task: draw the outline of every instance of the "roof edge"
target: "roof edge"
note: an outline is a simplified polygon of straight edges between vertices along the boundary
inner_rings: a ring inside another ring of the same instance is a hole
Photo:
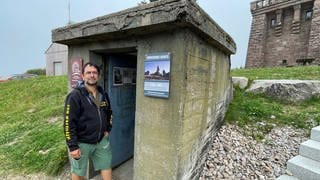
[[[233,39],[203,10],[200,7],[197,3],[192,0],[161,0],[131,8],[118,12],[99,17],[86,21],[70,25],[52,30],[52,41],[55,42],[65,44],[71,44],[77,41],[87,39],[99,35],[104,35],[105,37],[120,33],[128,35],[133,31],[135,35],[139,35],[139,29],[144,29],[140,34],[155,33],[158,28],[151,28],[161,25],[167,25],[168,28],[181,28],[181,26],[186,26],[199,32],[209,41],[220,47],[229,53],[234,54],[236,51],[236,45]],[[165,30],[160,28],[159,30],[164,31]],[[147,32],[149,28],[151,32]]]

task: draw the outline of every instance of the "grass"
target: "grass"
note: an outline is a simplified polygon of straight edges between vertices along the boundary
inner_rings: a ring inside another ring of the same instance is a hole
[[[249,78],[250,80],[261,79],[291,79],[312,80],[320,80],[320,66],[298,66],[296,67],[287,67],[289,68],[283,67],[262,68],[248,69],[233,69],[232,72],[232,76],[241,76]]]
[[[44,172],[48,174],[56,174],[65,163],[67,159],[66,154],[66,145],[65,147],[62,125],[63,102],[67,92],[67,79],[65,75],[58,77],[39,77],[30,79],[10,81],[4,83],[0,83],[0,90],[1,94],[0,99],[0,162],[0,177],[10,173],[31,173]]]
[[[291,103],[274,99],[264,96],[263,94],[259,95],[245,92],[245,90],[242,90],[236,86],[234,94],[234,98],[229,107],[225,117],[225,122],[229,123],[236,124],[243,128],[246,133],[258,140],[262,140],[265,134],[271,131],[275,126],[281,126],[290,125],[294,127],[304,129],[308,132],[313,127],[319,125],[320,121],[320,98],[315,97],[307,101],[299,103]],[[303,66],[301,67],[294,67],[286,68],[282,67],[270,68],[248,69],[236,69],[231,72],[232,76],[241,76],[249,78],[249,82],[258,79],[291,79],[314,80],[320,80],[320,66]]]
[[[0,84],[0,125],[0,179],[8,174],[17,174],[45,173],[50,175],[54,175],[58,173],[68,160],[63,131],[63,121],[62,117],[64,100],[67,93],[67,76],[61,76],[59,77],[41,77],[30,79],[11,81]],[[319,124],[320,120],[320,98],[313,98],[305,102],[293,104],[272,99],[273,98],[248,93],[236,87],[234,94],[234,98],[225,117],[225,122],[236,124],[243,128],[245,132],[258,140],[262,140],[265,133],[269,132],[273,127],[280,126],[290,125],[298,128],[309,129]],[[236,69],[231,72],[233,76],[243,76],[248,77],[251,81],[255,79],[320,79],[320,66],[310,66],[306,67],[279,68],[249,69]]]

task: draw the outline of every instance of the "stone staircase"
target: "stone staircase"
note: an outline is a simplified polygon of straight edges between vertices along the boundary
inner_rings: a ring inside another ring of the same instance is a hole
[[[320,180],[320,126],[311,129],[311,139],[304,142],[300,145],[299,151],[299,155],[296,156],[291,159],[287,162],[287,166],[288,170],[292,173],[293,176],[283,175],[278,178],[278,180]]]

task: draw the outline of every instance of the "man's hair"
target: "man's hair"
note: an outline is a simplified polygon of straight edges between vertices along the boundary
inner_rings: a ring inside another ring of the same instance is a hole
[[[99,66],[93,63],[89,62],[85,64],[84,63],[82,70],[82,74],[84,74],[85,68],[88,66],[92,66],[96,68],[98,72],[98,74],[100,74],[100,70]]]

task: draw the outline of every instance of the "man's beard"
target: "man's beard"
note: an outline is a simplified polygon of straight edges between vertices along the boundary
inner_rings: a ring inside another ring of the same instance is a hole
[[[90,86],[96,86],[97,84],[97,82],[93,83],[91,83],[88,81],[86,81],[86,84]]]

